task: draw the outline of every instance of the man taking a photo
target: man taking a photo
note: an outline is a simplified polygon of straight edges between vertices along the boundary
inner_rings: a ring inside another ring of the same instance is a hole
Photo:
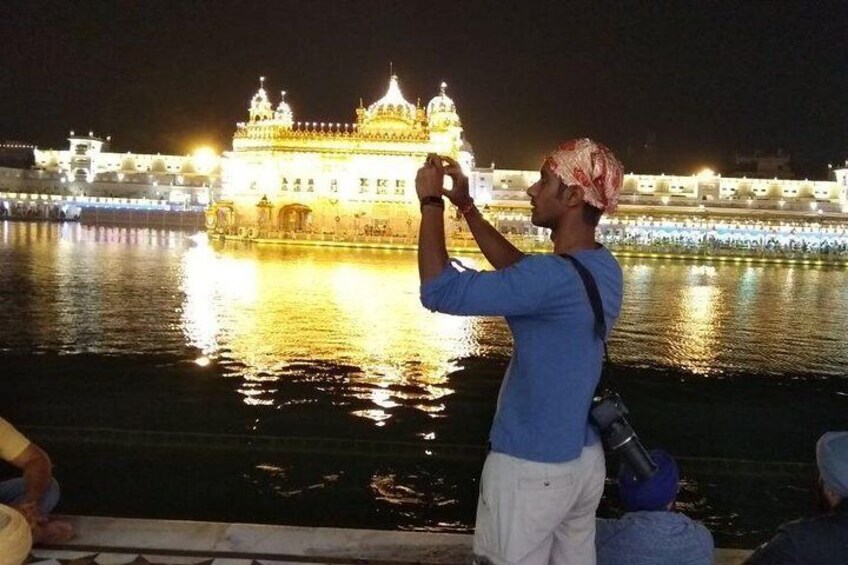
[[[431,155],[415,179],[422,213],[418,254],[422,304],[429,309],[446,314],[504,316],[514,338],[514,351],[503,381],[490,434],[491,449],[482,472],[474,542],[474,554],[484,563],[504,564],[595,563],[595,512],[603,491],[605,471],[604,455],[597,431],[589,423],[589,411],[602,368],[603,344],[595,332],[595,318],[584,285],[574,265],[559,254],[572,255],[590,271],[600,291],[607,328],[612,328],[619,314],[623,292],[622,273],[618,262],[594,237],[601,214],[614,212],[623,181],[622,166],[608,148],[584,137],[563,143],[544,160],[539,180],[529,188],[532,224],[550,229],[555,253],[526,256],[483,218],[469,194],[468,181],[455,160]],[[478,246],[495,271],[480,273],[449,261],[445,244],[443,196],[447,196],[463,215]],[[450,192],[442,187],[446,173],[454,181]]]

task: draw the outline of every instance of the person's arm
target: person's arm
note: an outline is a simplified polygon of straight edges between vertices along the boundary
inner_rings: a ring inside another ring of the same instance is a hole
[[[50,484],[52,476],[52,464],[48,455],[36,445],[31,443],[24,451],[10,461],[10,463],[22,470],[26,489],[23,501],[14,506],[21,511],[31,524],[38,521],[41,517],[38,511],[38,501],[47,490]]]
[[[444,209],[433,205],[424,205],[422,209],[422,215],[419,234],[418,259],[420,280],[422,283],[434,279],[441,273],[448,261],[448,255],[446,249],[444,230]]]
[[[464,207],[459,207],[480,250],[492,266],[496,269],[502,269],[510,266],[521,260],[526,255],[518,249],[501,233],[485,219],[470,198]]]
[[[755,550],[753,554],[749,556],[743,565],[794,565],[800,562],[796,558],[797,552],[792,539],[786,532],[781,530],[770,540]]]
[[[419,232],[418,259],[420,282],[424,283],[434,279],[443,271],[448,262],[444,230],[444,203],[441,196],[443,185],[443,171],[441,165],[429,156],[427,162],[419,170],[416,177],[416,189],[421,205],[421,219]]]
[[[507,268],[496,271],[477,271],[470,269],[460,270],[450,264],[436,279],[423,283],[421,287],[421,300],[423,305],[430,310],[448,314],[461,315],[515,316],[538,313],[551,297],[550,291],[556,286],[552,284],[552,265],[548,258],[531,256]],[[576,279],[570,283],[564,279],[557,281],[556,289],[561,284],[576,284]]]
[[[495,269],[502,269],[510,266],[521,260],[526,255],[519,250],[502,234],[487,221],[475,206],[469,191],[468,178],[464,175],[458,162],[448,157],[442,157],[448,164],[444,171],[453,179],[453,188],[449,191],[445,190],[441,191],[462,213],[477,244],[484,256]]]

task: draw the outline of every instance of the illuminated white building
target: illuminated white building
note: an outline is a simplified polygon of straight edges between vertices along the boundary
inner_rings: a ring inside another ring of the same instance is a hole
[[[207,204],[212,191],[217,190],[220,174],[220,157],[208,149],[200,149],[192,155],[172,155],[106,152],[111,138],[98,138],[91,132],[87,135],[76,135],[72,130],[68,139],[69,148],[65,150],[48,150],[34,149],[35,172],[28,177],[32,182],[58,181],[67,193],[108,194],[113,196],[159,198],[170,201]]]

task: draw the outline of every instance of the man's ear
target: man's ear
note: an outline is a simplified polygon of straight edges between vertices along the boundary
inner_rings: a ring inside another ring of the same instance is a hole
[[[584,188],[579,185],[574,185],[569,193],[568,198],[568,205],[573,206],[581,205],[584,201],[583,194],[584,196]]]

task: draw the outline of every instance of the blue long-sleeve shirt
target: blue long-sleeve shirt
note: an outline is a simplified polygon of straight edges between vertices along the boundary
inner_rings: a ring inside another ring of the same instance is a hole
[[[451,263],[436,277],[421,286],[421,301],[426,308],[447,314],[504,316],[514,338],[514,351],[502,384],[490,437],[492,450],[523,459],[542,462],[563,462],[578,458],[584,446],[597,442],[597,433],[588,423],[588,414],[593,394],[600,376],[604,346],[594,333],[594,316],[583,283],[573,265],[557,254],[527,256],[510,267],[496,271],[461,270]],[[580,251],[573,254],[594,276],[603,302],[606,327],[611,330],[620,312],[623,288],[621,267],[608,250],[603,248]]]
[[[616,565],[625,563],[629,565],[709,565],[713,562],[714,546],[712,535],[704,525],[694,521],[682,514],[668,511],[641,511],[625,514],[621,519],[597,519],[596,538],[597,565]]]

